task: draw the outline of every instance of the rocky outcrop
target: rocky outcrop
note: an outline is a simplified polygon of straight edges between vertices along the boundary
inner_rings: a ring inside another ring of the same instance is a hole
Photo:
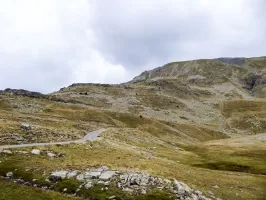
[[[26,90],[20,89],[12,89],[8,88],[4,90],[0,90],[0,95],[14,95],[18,96],[34,98],[41,99],[46,99],[57,102],[63,103],[67,103],[80,104],[89,105],[88,103],[81,101],[76,100],[71,98],[64,98],[60,96],[52,95],[46,95],[38,92],[34,92]],[[107,87],[106,85],[105,87]]]
[[[113,85],[111,84],[107,84],[93,83],[75,83],[71,85],[68,87],[72,87],[87,86],[99,86],[106,87],[110,87]],[[61,88],[60,90],[64,89],[65,88]]]
[[[123,191],[133,193],[134,195],[145,194],[151,190],[156,189],[164,191],[169,191],[176,196],[177,199],[189,200],[210,199],[203,195],[202,192],[193,190],[189,186],[182,182],[175,180],[177,179],[170,180],[150,175],[150,174],[139,172],[123,172],[115,170],[111,170],[104,166],[99,167],[94,167],[90,168],[85,171],[69,170],[59,170],[51,173],[48,179],[53,182],[57,182],[71,177],[81,182],[81,184],[78,190],[83,187],[87,189],[93,188],[96,185],[102,184],[106,187],[111,184],[114,184]]]
[[[28,97],[37,98],[44,98],[47,96],[43,94],[38,92],[33,92],[21,89],[12,89],[8,88],[4,90],[0,90],[0,95],[8,95],[6,94],[13,95],[24,96]]]

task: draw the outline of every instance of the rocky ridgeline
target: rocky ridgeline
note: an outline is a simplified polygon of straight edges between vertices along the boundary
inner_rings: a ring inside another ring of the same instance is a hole
[[[26,97],[34,98],[39,99],[47,99],[53,101],[64,103],[84,104],[86,105],[86,103],[74,99],[68,98],[64,98],[52,95],[48,95],[37,92],[34,92],[22,89],[12,89],[8,88],[4,90],[0,90],[0,95],[12,95]]]
[[[42,94],[38,92],[33,92],[21,89],[12,89],[8,88],[4,90],[0,90],[0,95],[8,95],[6,94],[12,95],[25,96],[35,98],[46,98],[46,95]]]
[[[110,170],[106,166],[102,166],[97,168],[90,168],[83,172],[75,170],[72,171],[68,170],[53,171],[48,178],[49,181],[54,182],[58,182],[64,179],[74,178],[82,183],[77,191],[77,192],[83,187],[87,189],[93,188],[95,185],[100,184],[105,186],[101,190],[108,190],[108,185],[113,184],[122,190],[126,192],[130,192],[136,195],[141,194],[146,194],[149,190],[156,189],[168,191],[176,195],[177,199],[186,200],[206,200],[211,199],[203,195],[202,192],[192,190],[189,186],[184,183],[180,182],[175,179],[173,181],[152,176],[148,174],[139,172],[125,172]]]

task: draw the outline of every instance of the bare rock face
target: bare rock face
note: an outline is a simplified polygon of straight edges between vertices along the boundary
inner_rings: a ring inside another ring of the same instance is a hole
[[[93,187],[93,182],[91,181],[89,181],[83,186],[87,189],[89,189]]]
[[[67,178],[72,178],[77,177],[77,176],[80,172],[77,170],[73,170],[75,171],[69,171],[67,174]]]
[[[100,180],[106,180],[104,181],[109,180],[117,173],[115,171],[103,171],[99,177]]]
[[[65,179],[66,178],[68,173],[70,172],[66,170],[59,170],[61,171],[56,171],[51,174],[51,176],[63,178],[61,179]]]

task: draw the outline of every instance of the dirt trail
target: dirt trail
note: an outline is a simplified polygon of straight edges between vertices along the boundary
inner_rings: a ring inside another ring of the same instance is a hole
[[[104,129],[99,129],[101,130],[98,130],[90,132],[85,136],[82,139],[70,141],[56,142],[38,143],[27,144],[9,145],[0,146],[0,149],[4,149],[19,148],[27,147],[40,146],[57,145],[57,144],[60,145],[75,143],[82,143],[86,141],[94,141],[98,136],[98,135],[104,131]]]

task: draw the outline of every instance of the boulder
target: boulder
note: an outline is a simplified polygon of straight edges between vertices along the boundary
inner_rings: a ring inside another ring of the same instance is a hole
[[[11,155],[12,153],[13,155],[12,151],[8,150],[2,150],[1,154],[2,153]]]
[[[142,188],[141,190],[141,194],[147,194],[147,189],[146,188]]]
[[[6,172],[6,177],[10,178],[13,177],[13,172],[8,172],[7,174]]]
[[[191,188],[187,185],[183,183],[178,181],[175,179],[174,178],[174,183],[176,187],[176,190],[177,194],[182,195],[186,194],[190,194],[192,192]]]
[[[100,177],[101,173],[102,172],[95,171],[91,171],[93,172],[85,172],[84,177],[86,179],[96,179]]]
[[[99,184],[100,184],[104,185],[105,183],[106,182],[100,180],[96,183]]]
[[[89,189],[93,187],[93,183],[90,181],[89,181],[83,186],[87,189]]]
[[[30,152],[35,155],[40,155],[41,151],[38,149],[34,149]]]
[[[122,174],[121,176],[120,174],[120,179],[123,183],[127,183],[129,175],[127,174]]]
[[[67,174],[67,178],[72,178],[77,176],[79,172],[78,170],[73,170],[75,171],[71,171]]]
[[[21,128],[27,131],[32,129],[30,125],[25,123],[21,123]]]
[[[84,181],[85,179],[85,175],[83,173],[78,175],[77,174],[76,179],[79,181]]]
[[[100,180],[109,180],[117,173],[114,171],[103,171],[99,177]]]
[[[48,157],[53,158],[57,156],[53,153],[49,152],[47,154]]]
[[[68,171],[64,170],[60,170],[62,171],[56,171],[51,174],[51,176],[60,177],[63,179],[65,179],[67,177]]]

